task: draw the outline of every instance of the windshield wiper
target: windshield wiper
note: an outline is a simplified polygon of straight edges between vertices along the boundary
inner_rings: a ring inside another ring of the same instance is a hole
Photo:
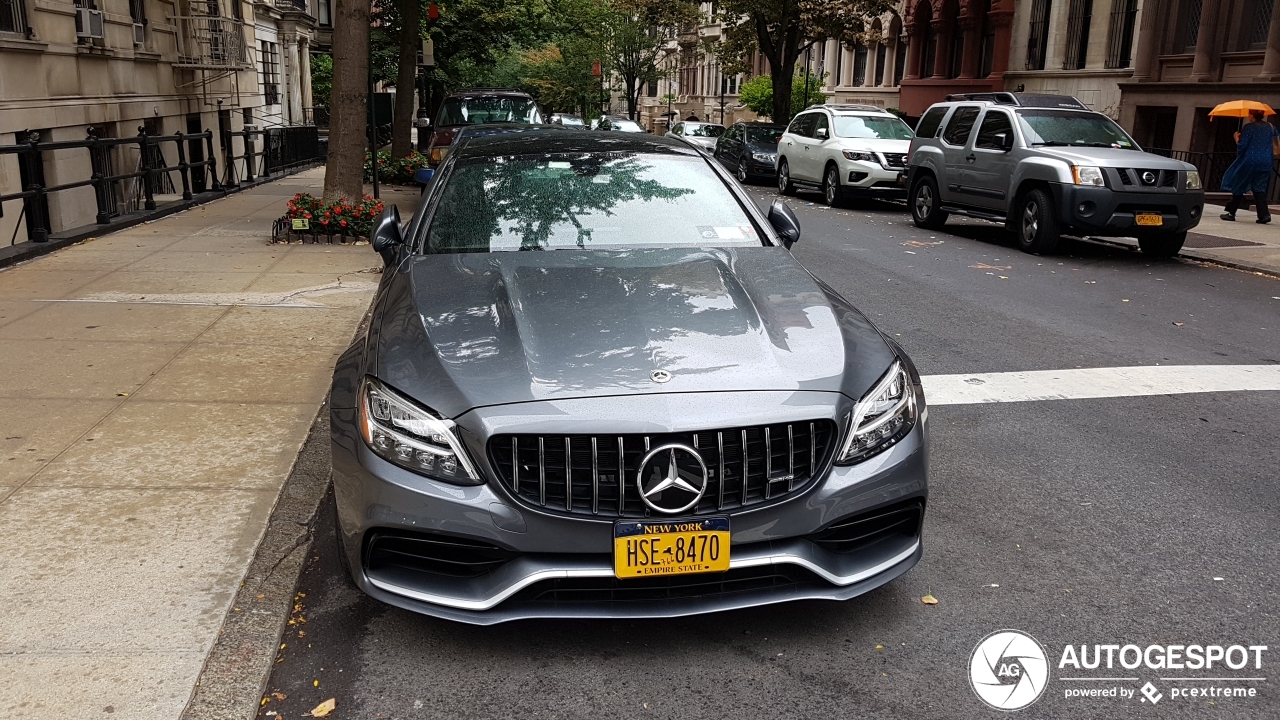
[[[1071,143],[1060,142],[1056,141],[1045,141],[1039,142],[1030,143],[1034,146],[1070,146]]]

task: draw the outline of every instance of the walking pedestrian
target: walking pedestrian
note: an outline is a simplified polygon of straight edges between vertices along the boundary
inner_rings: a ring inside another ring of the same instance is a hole
[[[1257,212],[1257,223],[1264,224],[1272,221],[1266,199],[1273,166],[1275,140],[1280,134],[1272,124],[1266,121],[1263,110],[1250,110],[1248,120],[1236,135],[1237,145],[1237,157],[1224,175],[1221,184],[1222,189],[1232,193],[1232,198],[1225,208],[1225,212],[1220,216],[1222,220],[1234,221],[1237,209],[1247,206],[1245,192],[1252,192]]]

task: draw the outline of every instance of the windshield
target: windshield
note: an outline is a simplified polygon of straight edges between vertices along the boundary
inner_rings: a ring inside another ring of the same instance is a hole
[[[686,125],[684,132],[684,136],[701,137],[710,137],[717,138],[724,134],[726,128],[719,125],[708,125]]]
[[[746,131],[746,138],[748,142],[776,145],[783,134],[783,129],[761,128],[748,128]]]
[[[584,122],[581,118],[574,116],[565,116],[556,116],[556,121],[563,125],[570,126],[584,126]]]
[[[834,116],[835,135],[839,137],[871,139],[911,140],[915,134],[906,123],[895,117],[840,116]]]
[[[455,97],[447,98],[441,106],[437,126],[449,126],[503,122],[526,123],[541,123],[541,118],[533,99],[514,96],[486,96],[461,98]]]
[[[1019,110],[1017,114],[1022,131],[1029,145],[1063,145],[1136,149],[1136,144],[1116,123],[1099,113],[1052,110]]]
[[[643,128],[633,121],[624,119],[622,120],[615,120],[611,121],[612,128],[617,131],[628,132],[643,132]]]
[[[749,217],[721,179],[699,158],[674,155],[623,153],[531,155],[462,159],[447,176],[426,238],[426,253],[654,247],[718,247],[763,245]]]

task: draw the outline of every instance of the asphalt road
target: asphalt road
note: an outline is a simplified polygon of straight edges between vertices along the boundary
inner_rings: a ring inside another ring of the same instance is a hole
[[[293,719],[333,696],[339,718],[989,718],[1001,715],[978,701],[969,685],[969,656],[981,638],[1001,628],[1017,628],[1037,638],[1050,656],[1052,680],[1038,703],[1014,715],[1032,718],[1153,717],[1280,717],[1280,679],[1267,671],[1280,653],[1280,490],[1280,394],[1272,391],[931,407],[932,469],[923,561],[904,577],[848,603],[809,602],[664,622],[524,622],[480,629],[417,616],[365,598],[337,570],[330,506],[323,509],[297,612],[267,691],[288,695],[261,708]],[[1150,261],[1134,251],[1096,243],[1073,242],[1057,257],[1026,256],[993,224],[954,221],[943,233],[916,230],[901,205],[875,204],[852,210],[828,210],[804,194],[792,201],[805,231],[796,256],[897,338],[926,374],[1166,364],[1263,364],[1280,363],[1280,280],[1186,261]],[[1140,682],[1070,683],[1056,665],[1065,644],[1267,644],[1259,680],[1224,684],[1255,688],[1255,698],[1174,699],[1164,670],[1115,671]],[[1137,687],[1152,680],[1164,695],[1155,706],[1139,698],[1064,698],[1071,687]],[[775,197],[768,187],[755,189],[762,205]]]

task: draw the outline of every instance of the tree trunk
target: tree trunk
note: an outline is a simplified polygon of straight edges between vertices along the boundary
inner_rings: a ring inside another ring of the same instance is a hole
[[[637,110],[639,90],[639,84],[636,78],[627,78],[625,81],[625,92],[628,109],[628,118],[633,121],[637,121]]]
[[[395,104],[393,114],[393,136],[391,152],[394,159],[408,156],[412,150],[412,123],[415,112],[415,95],[417,63],[417,54],[422,44],[419,0],[399,0],[402,25],[399,37],[399,54]]]
[[[363,193],[363,167],[367,142],[366,132],[369,18],[370,4],[367,0],[336,0],[334,9],[333,72],[329,142],[324,192],[324,199],[331,202],[341,198],[360,199]]]

